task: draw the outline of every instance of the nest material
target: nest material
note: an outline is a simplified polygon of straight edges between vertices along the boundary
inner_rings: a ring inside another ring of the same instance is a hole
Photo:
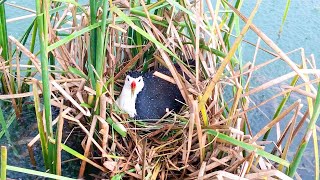
[[[213,50],[195,47],[185,38],[178,35],[177,30],[181,27],[173,22],[182,22],[185,15],[181,10],[173,20],[170,11],[164,11],[163,18],[168,20],[170,26],[166,29],[154,26],[147,18],[139,17],[143,29],[172,52],[179,54],[182,60],[191,58],[196,60],[196,67],[195,72],[182,62],[177,61],[182,70],[190,79],[185,79],[180,76],[173,65],[172,56],[160,45],[149,42],[143,45],[134,57],[129,49],[139,46],[128,45],[127,34],[129,27],[135,29],[134,25],[130,26],[126,23],[118,24],[110,24],[108,38],[119,37],[108,42],[104,75],[98,82],[104,93],[93,102],[94,96],[98,93],[91,87],[92,83],[76,74],[71,72],[69,67],[73,67],[86,74],[86,61],[90,34],[86,33],[52,50],[53,55],[57,62],[56,70],[62,70],[67,73],[53,73],[50,77],[52,97],[51,104],[60,108],[60,115],[53,123],[59,122],[71,123],[80,128],[86,136],[83,140],[83,146],[85,158],[82,162],[79,176],[82,178],[87,162],[102,172],[94,177],[99,178],[120,177],[159,179],[244,179],[271,178],[290,179],[281,170],[280,166],[287,165],[285,156],[282,162],[275,151],[286,151],[279,147],[283,141],[284,137],[294,138],[301,125],[295,130],[288,124],[283,133],[278,132],[281,136],[277,138],[274,155],[261,155],[267,142],[257,140],[292,111],[296,115],[289,121],[294,124],[300,112],[300,101],[296,101],[276,118],[269,123],[256,134],[252,132],[248,115],[248,111],[260,111],[259,107],[278,97],[295,90],[305,95],[311,95],[298,89],[304,85],[289,88],[256,105],[250,104],[253,94],[286,80],[303,71],[293,72],[250,89],[250,85],[252,74],[270,63],[278,61],[279,57],[274,53],[260,47],[260,38],[256,46],[256,51],[266,51],[277,58],[255,65],[255,55],[253,62],[247,64],[240,70],[232,69],[230,63],[224,61],[233,61],[228,51],[224,58],[213,53],[214,48],[225,47],[221,35],[223,28],[215,29],[216,42],[209,45]],[[135,64],[136,70],[142,70],[144,64],[142,60],[145,53],[151,53],[150,47],[153,51],[148,68],[155,68],[159,65],[167,67],[173,75],[168,80],[177,84],[186,102],[184,109],[178,114],[168,113],[166,117],[156,123],[138,122],[130,119],[116,108],[114,101],[121,87],[121,77]],[[39,59],[12,36],[9,40],[27,57],[32,61],[32,67],[37,73],[41,73]],[[197,43],[206,38],[211,34],[200,19],[192,19],[197,22]],[[60,30],[49,25],[50,40],[52,44],[60,40],[55,33]],[[41,94],[41,81],[34,79],[27,81],[34,86],[34,94]],[[83,15],[79,21],[73,20],[73,24],[79,23],[77,27],[84,27],[89,25],[88,19]],[[296,70],[296,67],[287,55],[280,52],[279,56],[284,59],[288,66]],[[232,87],[236,88],[234,96],[226,100],[225,94]],[[12,98],[20,98],[33,95],[30,93],[16,95]],[[262,32],[256,34],[265,41],[269,40]],[[248,25],[254,31],[259,31],[250,21]],[[277,47],[272,41],[268,44],[277,52]],[[93,114],[99,104],[100,114]],[[240,77],[245,78],[245,82],[240,83]],[[194,18],[198,12],[193,9]],[[29,67],[20,64],[19,68]],[[75,12],[75,10],[71,8],[67,11]],[[232,104],[227,111],[227,104]],[[109,81],[113,76],[115,81]],[[266,158],[272,156],[272,161]],[[3,70],[9,68],[2,66]],[[125,7],[129,4],[121,4]],[[300,122],[304,123],[303,117]]]

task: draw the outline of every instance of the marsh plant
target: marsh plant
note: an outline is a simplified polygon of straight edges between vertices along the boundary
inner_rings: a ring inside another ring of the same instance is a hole
[[[243,0],[230,1],[220,0],[214,1],[162,0],[158,1],[92,0],[83,4],[73,0],[35,0],[36,4],[33,22],[21,39],[6,34],[5,2],[1,0],[0,11],[1,92],[0,99],[8,101],[19,118],[25,98],[32,97],[38,125],[39,134],[27,145],[32,159],[34,142],[40,141],[46,173],[38,171],[7,165],[6,160],[6,147],[2,147],[1,178],[6,179],[6,171],[14,171],[58,179],[63,179],[61,151],[65,151],[82,160],[78,177],[83,178],[88,164],[100,171],[94,178],[105,178],[120,179],[127,177],[142,179],[167,179],[180,178],[184,179],[241,178],[253,179],[262,178],[289,179],[297,174],[297,170],[308,141],[313,137],[316,167],[315,172],[317,180],[319,173],[319,163],[316,124],[320,110],[320,95],[315,84],[319,83],[319,72],[316,68],[314,57],[306,57],[302,48],[294,51],[301,54],[301,60],[298,64],[291,60],[290,53],[285,53],[252,22],[260,4],[258,0],[249,17],[245,17],[240,10]],[[161,66],[167,68],[172,76],[166,78],[177,85],[186,103],[180,112],[174,113],[169,111],[163,118],[156,123],[137,121],[130,118],[116,106],[115,101],[121,89],[126,73],[131,70],[145,72],[156,69]],[[281,76],[253,86],[254,74],[264,68],[281,61],[292,71]],[[64,123],[81,130],[85,137],[82,141],[82,152],[64,144]],[[260,107],[275,101],[279,102],[271,120],[255,119],[248,114],[261,111]],[[281,83],[284,87],[283,91],[277,92],[259,104],[253,103],[252,97],[259,92],[265,91]],[[254,49],[252,60],[246,63],[242,62],[241,49],[243,43],[251,44]],[[261,52],[270,54],[273,58],[259,64],[255,61]],[[255,32],[257,42],[244,41],[244,35],[249,31]],[[258,121],[266,125],[256,133],[252,131],[251,123]],[[8,122],[0,112],[2,132],[7,132]],[[60,108],[60,113],[56,119],[52,119],[52,107]],[[187,63],[188,58],[196,62],[192,67]],[[300,99],[290,99],[292,94],[299,94]],[[300,143],[297,149],[292,141],[297,139]],[[288,151],[295,151],[293,157],[288,157]],[[306,134],[301,138],[296,135],[300,132]],[[290,1],[283,15],[285,19]],[[285,121],[284,127],[280,128],[279,124]],[[177,65],[183,72],[177,73]],[[267,145],[272,146],[271,150],[265,149]],[[261,47],[263,42],[269,49]],[[303,101],[306,108],[302,110]],[[307,124],[307,129],[301,128]],[[40,49],[35,48],[36,43]]]

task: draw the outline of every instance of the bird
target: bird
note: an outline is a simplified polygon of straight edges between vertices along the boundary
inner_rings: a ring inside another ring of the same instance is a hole
[[[166,113],[166,109],[171,110],[175,112],[179,112],[183,106],[184,100],[179,89],[177,85],[158,77],[154,75],[154,72],[157,71],[168,76],[171,74],[169,70],[163,67],[161,67],[156,70],[154,70],[144,73],[133,71],[129,72],[126,76],[123,88],[116,102],[119,108],[123,111],[127,113],[130,117],[135,119],[142,120],[155,121],[162,118]]]

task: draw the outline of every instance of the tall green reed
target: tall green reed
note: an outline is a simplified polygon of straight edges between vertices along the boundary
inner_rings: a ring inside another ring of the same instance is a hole
[[[36,41],[37,33],[37,21],[36,18],[33,24],[32,37],[31,36],[30,52],[33,53],[34,53]],[[28,84],[24,83],[22,86],[22,92],[26,92],[30,91],[30,86]],[[26,78],[30,77],[32,73],[31,68],[27,68],[27,71],[25,75]],[[31,59],[29,59],[27,64],[30,65],[32,65],[32,63]]]
[[[48,45],[48,30],[49,12],[49,5],[50,1],[46,0],[36,0],[36,6],[37,20],[39,40],[40,48],[41,70],[42,79],[43,93],[44,107],[45,113],[46,131],[48,151],[48,163],[49,169],[51,173],[55,173],[55,156],[56,154],[54,145],[48,141],[49,138],[53,138],[52,122],[51,109],[51,105],[50,101],[51,97],[50,84],[49,78]]]
[[[44,157],[48,169],[50,169],[50,172],[55,173],[55,161],[56,150],[54,146],[48,139],[53,139],[51,121],[50,91],[49,86],[49,58],[51,66],[55,64],[55,60],[52,54],[48,55],[48,51],[53,49],[54,45],[48,48],[48,29],[47,25],[49,24],[49,0],[36,0],[37,6],[37,19],[34,26],[31,47],[33,53],[36,36],[35,35],[38,29],[40,44],[41,67],[42,71],[42,79],[46,126],[47,137],[45,137],[43,125],[39,124],[39,132],[41,128],[42,133],[41,142],[45,143],[42,149],[48,151]],[[90,0],[90,24],[95,27],[90,30],[90,42],[88,45],[88,56],[87,69],[91,85],[97,92],[96,96],[97,100],[101,94],[102,90],[101,83],[97,83],[103,75],[104,66],[106,65],[106,51],[109,35],[107,30],[107,26],[113,19],[108,19],[108,1],[98,1]],[[146,17],[146,14],[139,5],[139,1],[137,0],[132,3],[131,13],[136,15],[136,17],[128,16],[116,7],[112,9],[121,17],[115,22],[119,23],[126,22],[129,26],[129,35],[128,37],[129,45],[136,45],[137,47],[131,49],[132,54],[135,56],[148,41],[152,41],[170,54],[172,58],[178,58],[160,42],[147,34],[140,22],[139,16]],[[181,29],[177,32],[191,41],[189,43],[195,45],[196,39],[194,30],[195,24],[191,23],[189,16],[184,16],[187,23],[181,25]],[[160,8],[153,14],[148,14],[152,22],[165,28],[168,27],[167,21],[157,20],[154,15],[161,16],[166,7],[164,8]],[[226,54],[222,53],[219,49],[213,49],[200,42],[200,49],[212,52],[212,53],[222,57],[226,57]],[[97,10],[100,6],[103,11],[102,17],[100,25],[98,25]],[[231,30],[235,23],[234,18],[235,14],[233,12],[230,19],[229,17],[228,26]],[[140,59],[144,60],[144,58],[154,52],[154,46]],[[180,0],[177,7],[186,8],[185,1]],[[229,33],[225,33],[224,44],[229,44]],[[242,1],[238,0],[236,3],[236,8],[240,7]],[[144,70],[147,70],[149,60],[144,63]],[[227,58],[232,60],[230,61],[236,60],[234,56]],[[69,41],[77,37],[69,36]],[[110,117],[106,120],[111,124],[112,124]],[[38,118],[41,120],[41,114],[37,114]],[[151,7],[155,4],[160,4],[157,2],[148,7]],[[146,2],[148,6],[151,2]],[[27,78],[31,74],[28,72]],[[188,32],[184,34],[185,30]],[[227,112],[228,107],[226,107]]]
[[[8,37],[7,33],[6,16],[4,2],[1,2],[0,7],[0,42],[1,54],[0,54],[5,61],[9,60],[9,54]],[[9,91],[5,81],[4,73],[1,73],[0,75],[1,79],[2,89],[3,93],[7,94]]]
[[[6,19],[5,8],[4,3],[1,3],[0,6],[0,45],[2,50],[1,55],[5,60],[9,60],[9,50],[8,41],[7,30]]]
[[[6,179],[7,164],[7,150],[5,146],[1,146],[1,173],[0,177],[1,175],[1,180],[6,180],[7,178]]]
[[[301,142],[299,145],[298,150],[297,150],[292,162],[287,170],[287,174],[291,177],[293,177],[301,161],[302,157],[304,153],[308,143],[312,135],[312,131],[314,130],[315,126],[320,114],[320,84],[319,82],[318,89],[316,99],[314,103],[314,110],[309,123],[307,129]]]
[[[285,105],[289,99],[291,92],[288,92],[283,98],[278,107],[276,110],[276,111],[272,119],[274,119],[279,116],[279,115],[283,109]],[[290,85],[293,86],[295,86],[298,81],[299,77],[300,76],[295,76],[292,81]],[[265,134],[263,137],[263,141],[266,141],[268,137],[271,130],[270,128]]]
[[[88,50],[89,48],[88,55],[88,64],[87,62],[88,73],[92,87],[95,88],[96,86],[96,81],[93,69],[94,68],[96,67],[96,51],[97,33],[97,29],[95,28],[90,31],[90,42],[88,45]],[[90,25],[94,25],[97,21],[96,17],[97,15],[97,6],[98,2],[94,0],[90,0],[90,4],[89,2],[90,8]]]

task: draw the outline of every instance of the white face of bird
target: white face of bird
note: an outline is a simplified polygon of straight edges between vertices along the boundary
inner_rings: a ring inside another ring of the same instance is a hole
[[[133,96],[138,94],[143,88],[144,86],[144,82],[142,76],[140,76],[136,78],[134,78],[129,75],[127,75],[126,78],[125,83],[123,89],[129,90],[131,91],[131,95],[133,98]]]

